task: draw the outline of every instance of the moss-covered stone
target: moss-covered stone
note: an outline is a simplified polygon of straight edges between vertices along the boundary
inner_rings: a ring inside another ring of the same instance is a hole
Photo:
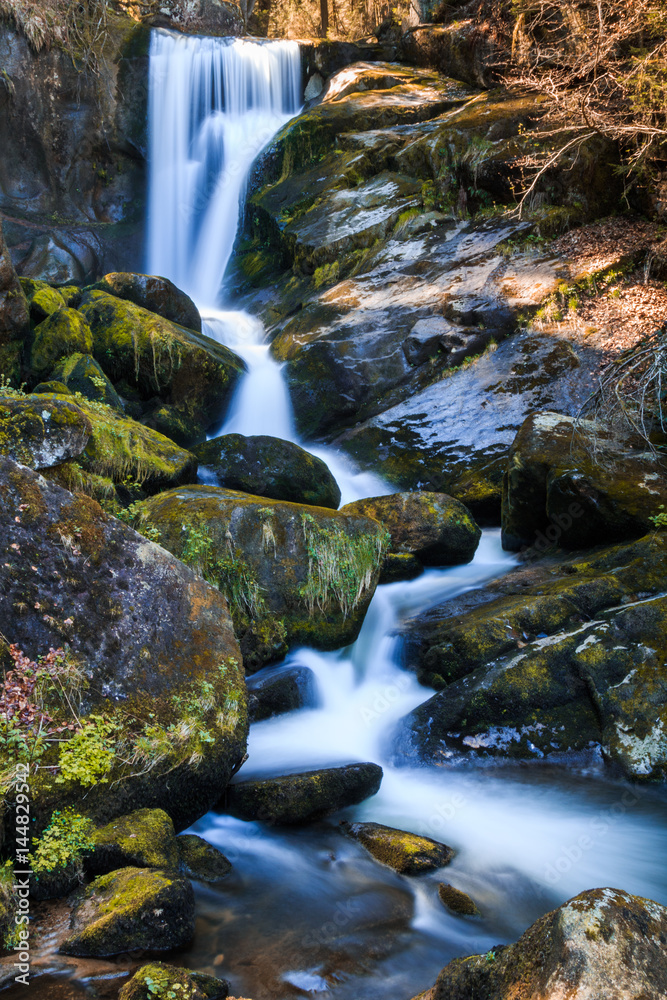
[[[170,321],[200,333],[202,328],[201,317],[197,308],[191,298],[166,278],[148,275],[120,272],[106,274],[101,280],[85,289],[84,293],[90,290],[102,291],[131,302]]]
[[[55,380],[49,380],[49,381],[38,383],[38,385],[34,387],[33,394],[46,395],[50,394],[67,395],[73,395],[73,392],[62,382]]]
[[[61,359],[51,372],[51,379],[63,384],[73,393],[78,393],[91,401],[106,404],[124,416],[124,406],[120,397],[98,363],[88,354],[73,353],[69,357]]]
[[[435,870],[449,864],[455,855],[453,849],[432,839],[372,822],[351,824],[346,827],[347,832],[364,846],[375,859],[403,875],[418,875]]]
[[[30,374],[31,384],[36,384],[49,376],[57,362],[64,356],[75,354],[91,354],[93,349],[93,334],[84,316],[76,310],[64,307],[51,314],[36,327],[30,357]]]
[[[179,853],[173,822],[168,814],[161,809],[141,809],[115,819],[95,831],[91,838],[93,845],[92,852],[85,859],[86,873],[105,874],[124,867],[152,868],[175,872],[179,867]]]
[[[438,895],[440,900],[447,909],[455,913],[468,916],[478,916],[480,911],[472,898],[467,894],[447,883],[440,883],[438,887]]]
[[[176,838],[180,871],[189,878],[209,883],[217,883],[226,877],[231,870],[232,865],[222,852],[198,836],[190,834],[184,834]]]
[[[158,1000],[172,996],[181,1000],[223,1000],[230,994],[227,982],[205,974],[157,962],[151,962],[138,970],[120,990],[118,1000]]]
[[[246,695],[240,653],[223,596],[171,555],[104,512],[95,501],[82,494],[72,494],[8,459],[0,459],[0,532],[7,546],[0,570],[0,614],[4,633],[35,661],[51,648],[65,650],[57,672],[62,685],[50,685],[44,704],[53,728],[66,727],[58,737],[33,748],[29,738],[25,754],[32,757],[30,777],[33,832],[39,837],[57,810],[73,807],[100,825],[139,809],[165,809],[179,831],[196,820],[217,801],[244,754],[247,729]],[[10,773],[17,760],[4,751],[1,773]],[[7,811],[3,820],[10,831],[14,817]]]
[[[340,489],[325,463],[294,443],[267,436],[245,436],[238,434],[228,434],[211,440],[196,447],[194,451],[208,480],[221,487],[279,500],[337,509],[341,498]]]
[[[358,803],[377,793],[382,780],[382,768],[372,763],[360,763],[283,776],[238,782],[228,787],[223,803],[226,810],[246,820],[257,820],[269,824],[291,825],[308,823],[344,808]]]
[[[92,425],[88,417],[74,401],[55,395],[46,397],[41,396],[0,396],[0,455],[5,455],[33,468],[46,468],[80,455],[86,447],[91,437]]]
[[[376,520],[385,526],[391,537],[391,552],[412,554],[422,563],[428,565],[447,565],[469,562],[473,557],[481,536],[481,531],[466,508],[460,502],[445,494],[421,492],[395,494],[356,501],[341,508],[344,513],[363,514]]]
[[[168,491],[139,505],[137,526],[152,525],[161,532],[161,544],[217,585],[227,596],[242,645],[255,655],[254,670],[261,665],[262,651],[272,658],[288,643],[300,643],[331,650],[355,640],[376,585],[387,542],[386,532],[377,522],[363,516],[258,497],[215,487],[193,486]]]
[[[195,922],[194,892],[190,883],[187,879],[154,870],[127,867],[95,879],[81,894],[73,909],[70,922],[71,932],[60,946],[60,953],[85,957],[103,957],[141,949],[164,951],[184,946],[193,938]]]
[[[51,315],[69,304],[59,290],[55,289],[44,281],[26,278],[21,278],[20,282],[29,304],[31,320],[37,325]]]
[[[390,553],[386,555],[382,568],[379,582],[383,584],[406,580],[414,579],[424,571],[424,566],[416,556],[410,553]]]
[[[443,969],[434,987],[429,993],[433,1000],[470,1000],[477,997],[487,1000],[505,1000],[509,997],[597,996],[605,993],[610,997],[644,997],[648,1000],[660,1000],[667,987],[667,968],[662,941],[667,934],[667,910],[656,903],[613,888],[599,888],[584,892],[537,920],[515,944],[495,948],[485,954],[456,959]]]
[[[159,430],[165,421],[164,406],[173,416],[169,425],[177,443],[188,445],[204,438],[206,429],[220,418],[245,367],[242,361],[229,350],[211,339],[161,317],[131,302],[100,291],[86,291],[79,307],[91,327],[94,340],[93,355],[113,383],[124,380],[137,389],[146,406],[143,421]]]

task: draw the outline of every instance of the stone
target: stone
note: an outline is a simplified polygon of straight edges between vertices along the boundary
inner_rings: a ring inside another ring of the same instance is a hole
[[[279,500],[337,509],[341,498],[340,489],[325,463],[294,443],[268,436],[245,436],[238,434],[228,434],[210,440],[197,446],[194,450],[207,481],[221,487]]]
[[[81,455],[90,440],[92,428],[89,418],[75,402],[57,395],[49,397],[35,396],[2,396],[0,398],[0,454],[5,455],[24,465],[39,469],[57,465],[69,459]]]
[[[386,527],[391,537],[390,552],[396,554],[410,554],[426,565],[449,565],[469,562],[473,557],[481,536],[481,531],[464,505],[446,494],[423,492],[407,492],[355,501],[343,507],[341,512],[372,517]]]
[[[621,435],[590,420],[576,420],[560,413],[542,412],[527,416],[511,446],[504,488],[502,516],[504,548],[514,550],[526,545],[543,550],[554,544],[567,548],[580,548],[641,536],[653,528],[652,518],[667,504],[667,470],[659,454],[650,451],[627,433]]]
[[[33,394],[46,395],[51,394],[64,395],[69,396],[73,395],[72,391],[62,382],[55,380],[48,380],[50,381],[43,382],[34,387]]]
[[[382,768],[372,763],[359,763],[270,778],[242,781],[229,786],[224,801],[225,809],[245,820],[258,820],[267,824],[291,825],[308,823],[365,800],[378,792],[382,779]]]
[[[379,582],[383,584],[406,580],[414,579],[423,573],[424,567],[418,558],[410,553],[388,553],[385,558],[382,568]]]
[[[438,895],[440,900],[447,909],[457,914],[469,916],[479,916],[479,910],[473,899],[467,894],[447,883],[440,883],[438,887]]]
[[[377,583],[387,543],[386,531],[375,521],[364,516],[284,502],[206,486],[189,486],[163,493],[140,504],[138,526],[153,526],[160,531],[161,544],[205,575],[227,595],[248,672],[285,655],[286,644],[299,644],[334,650],[355,640]]]
[[[66,697],[60,698],[54,686],[43,703],[55,726],[75,726],[44,747],[39,771],[31,782],[31,813],[34,836],[40,836],[55,811],[69,806],[86,814],[98,826],[139,809],[164,809],[179,831],[191,824],[217,802],[244,755],[247,730],[246,697],[241,658],[224,597],[171,555],[104,511],[88,496],[68,492],[25,467],[0,458],[0,532],[6,545],[0,572],[0,614],[4,634],[32,660],[66,646],[59,672]]]
[[[365,847],[375,859],[401,874],[413,876],[436,870],[449,864],[453,858],[455,853],[452,848],[432,839],[372,822],[345,824],[345,831]]]
[[[29,304],[31,320],[37,325],[52,314],[69,305],[59,290],[52,287],[44,281],[21,277],[20,282]]]
[[[71,393],[78,393],[95,403],[104,403],[123,416],[125,412],[122,400],[96,361],[88,354],[72,354],[67,358],[63,358],[55,367],[51,373],[51,381],[58,382],[66,387]],[[35,386],[34,392],[39,388]]]
[[[91,853],[85,857],[85,870],[88,875],[105,874],[124,867],[152,868],[175,872],[179,867],[179,853],[173,822],[163,809],[141,809],[117,818],[95,831],[91,838],[94,845]]]
[[[317,690],[315,676],[309,668],[296,665],[276,668],[248,678],[248,709],[250,722],[258,722],[271,717],[307,707],[312,708],[317,704]]]
[[[181,873],[192,879],[209,883],[217,883],[226,877],[231,870],[232,865],[222,852],[198,836],[190,834],[182,834],[176,839],[179,861],[179,869]]]
[[[83,890],[73,908],[70,921],[70,932],[59,948],[62,954],[84,957],[105,957],[143,949],[154,951],[165,951],[187,945],[195,933],[195,905],[193,888],[187,879],[154,870],[127,867],[99,877]]]
[[[79,307],[92,329],[94,341],[93,355],[113,384],[123,379],[137,389],[146,406],[141,420],[159,432],[166,431],[179,445],[188,446],[204,439],[206,430],[221,418],[245,366],[241,360],[225,347],[205,336],[171,322],[131,302],[100,291],[86,291]]]
[[[139,969],[121,989],[117,1000],[152,1000],[156,997],[168,997],[171,991],[174,997],[181,997],[185,1000],[224,1000],[229,994],[229,987],[226,981],[204,974],[158,962],[152,962]]]
[[[99,281],[84,290],[84,294],[89,290],[98,290],[129,301],[172,322],[201,333],[202,323],[198,309],[190,297],[166,278],[148,275],[121,272],[107,274]]]
[[[20,362],[22,342],[29,331],[30,321],[28,303],[13,265],[5,240],[1,222],[0,224],[0,368],[5,377],[15,380],[17,385],[20,372]]]
[[[93,337],[90,327],[82,314],[76,310],[64,307],[50,315],[35,327],[30,357],[30,376],[31,384],[35,384],[47,378],[60,359],[73,354],[90,355],[93,349]]]
[[[510,996],[554,1000],[566,996],[572,1000],[587,1000],[593,996],[602,1000],[630,1000],[640,997],[650,1000],[661,1000],[667,987],[667,967],[662,943],[667,933],[667,909],[654,902],[611,887],[585,891],[536,921],[515,944],[500,946],[487,954],[456,959],[443,969],[434,987],[427,995],[433,1000],[471,1000],[478,997],[488,1000],[502,1000]]]

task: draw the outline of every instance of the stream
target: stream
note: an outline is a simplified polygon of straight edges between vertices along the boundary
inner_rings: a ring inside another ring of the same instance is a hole
[[[232,994],[259,1000],[330,994],[338,1000],[406,1000],[432,984],[440,969],[454,956],[491,951],[495,945],[515,940],[538,916],[584,889],[611,885],[667,904],[667,804],[661,791],[611,780],[600,765],[577,770],[550,765],[525,767],[418,767],[400,758],[395,737],[402,717],[433,694],[402,667],[400,625],[406,618],[511,570],[517,560],[501,550],[499,531],[486,530],[471,564],[427,571],[416,580],[379,586],[355,645],[330,654],[299,648],[272,672],[296,665],[312,670],[318,695],[312,706],[252,725],[246,762],[236,780],[356,761],[375,761],[385,770],[378,795],[321,823],[299,829],[275,829],[209,812],[191,830],[221,849],[233,863],[233,872],[219,887],[197,885],[198,921],[194,944],[176,957],[183,965],[230,979]],[[288,394],[279,365],[271,358],[261,322],[225,303],[224,274],[234,243],[247,173],[258,152],[300,108],[302,93],[298,43],[180,37],[154,30],[151,50],[150,91],[151,156],[148,271],[169,277],[192,296],[201,309],[207,334],[241,355],[249,368],[222,426],[221,433],[266,434],[297,441]],[[342,819],[376,821],[441,840],[458,851],[450,867],[430,875],[408,879],[377,863],[339,828]],[[343,491],[343,501],[390,492],[392,488],[372,473],[359,471],[332,449],[306,446],[329,465]],[[473,896],[483,914],[478,918],[453,916],[438,901],[437,886],[444,879]]]

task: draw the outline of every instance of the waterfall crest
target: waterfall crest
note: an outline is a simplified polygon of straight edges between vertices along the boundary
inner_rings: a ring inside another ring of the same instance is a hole
[[[148,272],[169,278],[202,306],[215,308],[234,241],[245,180],[253,160],[283,124],[300,110],[302,92],[299,44],[287,41],[264,43],[247,40],[180,36],[156,29],[151,38],[149,89],[149,153]]]

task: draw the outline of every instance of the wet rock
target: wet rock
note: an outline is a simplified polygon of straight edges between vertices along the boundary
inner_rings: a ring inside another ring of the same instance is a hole
[[[664,539],[649,537],[634,544],[603,550],[592,559],[566,562],[550,578],[542,571],[523,597],[491,599],[487,593],[470,608],[435,611],[426,624],[423,663],[444,689],[409,715],[402,750],[423,760],[456,762],[465,758],[483,761],[560,759],[575,756],[598,759],[601,755],[631,778],[664,779],[667,772],[664,732],[667,725],[667,700],[664,694],[667,652],[663,636],[666,608],[661,581],[666,555]]]
[[[8,459],[0,459],[0,529],[7,551],[0,569],[0,613],[4,634],[34,660],[49,650],[67,647],[61,677],[66,697],[46,696],[45,707],[57,726],[76,721],[75,729],[46,744],[38,776],[30,785],[34,836],[40,836],[55,810],[71,806],[91,817],[98,826],[141,808],[166,810],[178,830],[192,823],[217,801],[244,754],[247,729],[246,702],[240,653],[223,596],[163,549],[103,512],[97,503],[82,494],[72,494]],[[78,716],[73,721],[71,702]]]
[[[179,870],[189,878],[209,883],[217,883],[227,876],[232,867],[231,863],[222,852],[198,836],[190,834],[183,834],[176,839],[179,858]]]
[[[96,290],[108,293],[131,302],[170,321],[200,333],[202,328],[201,317],[195,304],[187,294],[179,289],[169,279],[149,275],[119,272],[108,274],[84,291]]]
[[[173,823],[168,814],[161,809],[141,809],[117,818],[95,831],[91,838],[94,845],[91,854],[86,856],[85,869],[88,874],[104,874],[126,867],[149,868],[175,872],[179,867],[179,853]]]
[[[91,330],[83,315],[76,310],[64,307],[50,315],[35,328],[30,358],[30,377],[32,385],[46,378],[60,359],[71,354],[91,354],[93,349],[93,338]]]
[[[0,453],[32,468],[40,469],[56,465],[81,454],[89,442],[92,431],[92,425],[86,414],[73,401],[57,397],[18,396],[0,396]]]
[[[453,849],[432,839],[375,823],[374,822],[346,824],[346,831],[363,845],[375,859],[404,875],[418,875],[435,870],[449,864],[455,855]]]
[[[17,275],[14,269],[9,251],[6,245],[1,223],[0,226],[0,366],[5,376],[16,380],[19,376],[21,347],[22,342],[29,330],[29,315],[28,304]]]
[[[342,508],[342,512],[372,517],[386,527],[391,537],[390,552],[398,554],[410,554],[426,565],[449,565],[469,562],[473,557],[481,536],[481,531],[466,508],[458,501],[444,494],[424,492],[394,494],[356,501]]]
[[[229,987],[226,981],[201,973],[157,962],[153,962],[140,968],[120,990],[119,1000],[152,1000],[157,996],[169,997],[170,991],[174,997],[181,997],[185,1000],[224,1000],[229,994]]]
[[[95,879],[81,894],[73,909],[70,922],[71,932],[60,946],[60,953],[84,957],[103,957],[143,949],[162,951],[185,946],[193,937],[195,925],[194,893],[190,882],[184,878],[170,876],[160,871],[127,867]]]
[[[221,487],[279,500],[337,509],[341,498],[340,490],[333,476],[324,462],[293,443],[268,436],[245,436],[238,434],[227,434],[198,445],[194,451],[209,481]]]
[[[378,792],[382,778],[382,768],[372,763],[361,763],[263,779],[238,782],[229,787],[224,800],[227,810],[243,819],[250,820],[259,820],[266,823],[291,825],[311,822],[348,806],[355,805]]]
[[[79,393],[86,398],[94,402],[105,404],[124,416],[124,406],[122,401],[112,384],[96,361],[88,354],[75,353],[60,361],[53,369],[51,373],[51,382],[61,383],[72,393]]]
[[[591,421],[577,421],[562,414],[547,412],[533,414],[524,421],[511,447],[503,500],[503,543],[505,548],[515,549],[525,545],[537,545],[543,548],[555,543],[567,548],[578,548],[643,535],[653,527],[651,518],[667,501],[667,470],[658,453],[650,452],[627,434],[621,436]]]
[[[667,909],[652,901],[610,887],[583,892],[535,922],[515,944],[499,947],[486,954],[455,960],[443,969],[430,995],[433,1000],[469,1000],[473,997],[497,1000],[510,996],[540,997],[550,1000],[566,995],[574,1000],[597,996],[627,1000],[640,996],[649,1000],[660,1000],[667,987],[667,968],[661,943],[667,931]]]
[[[423,573],[424,567],[417,557],[409,553],[388,553],[385,558],[382,568],[379,583],[383,584],[406,580],[414,579]]]
[[[479,916],[479,910],[473,899],[467,894],[447,883],[440,883],[438,887],[438,894],[440,900],[446,908],[455,913],[470,916]]]
[[[387,542],[386,531],[376,522],[367,517],[262,498],[214,487],[192,486],[166,492],[143,503],[139,509],[140,525],[152,525],[161,532],[161,544],[190,563],[227,594],[249,672],[269,661],[284,655],[286,641],[333,650],[355,640],[377,582]]]
[[[204,438],[206,429],[223,415],[225,407],[245,367],[242,361],[226,348],[209,338],[171,322],[131,302],[100,291],[88,291],[82,298],[80,309],[93,330],[95,358],[114,384],[123,379],[139,390],[142,399],[149,405],[142,419],[149,426],[172,437],[177,443],[186,446]]]
[[[317,700],[317,690],[314,674],[308,667],[290,666],[253,676],[248,679],[248,708],[250,723],[255,722],[305,707],[313,707]]]

